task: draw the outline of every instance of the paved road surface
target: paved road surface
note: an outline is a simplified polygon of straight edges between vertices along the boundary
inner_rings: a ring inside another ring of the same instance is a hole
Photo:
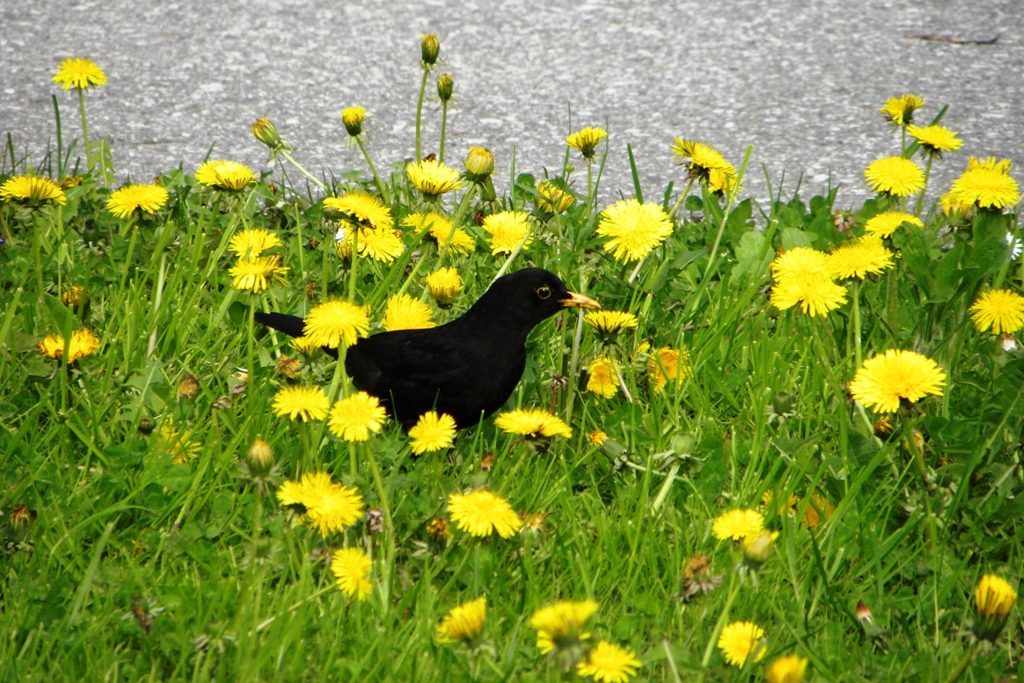
[[[0,131],[12,131],[18,148],[40,151],[55,134],[50,95],[58,91],[68,130],[78,133],[75,98],[48,82],[60,58],[87,55],[106,69],[109,84],[88,94],[92,135],[111,135],[118,172],[142,180],[181,162],[193,171],[213,143],[215,156],[265,167],[266,152],[249,134],[249,124],[260,115],[272,118],[309,168],[341,171],[362,166],[357,151],[347,146],[339,115],[344,107],[361,103],[371,113],[370,146],[380,165],[412,157],[420,32],[436,32],[456,84],[460,108],[450,121],[451,149],[458,160],[472,143],[493,149],[501,172],[507,175],[512,145],[518,150],[517,169],[535,172],[560,166],[571,105],[574,127],[603,124],[612,133],[605,198],[632,193],[625,146],[632,143],[648,197],[681,177],[668,146],[675,134],[717,145],[737,166],[748,143],[754,146],[748,192],[764,197],[763,163],[775,181],[784,169],[790,184],[802,172],[815,192],[829,179],[842,184],[839,206],[848,206],[869,195],[861,174],[867,162],[895,151],[898,142],[876,111],[888,96],[912,91],[927,100],[924,118],[951,104],[944,123],[961,133],[966,146],[937,166],[933,188],[944,191],[971,154],[1012,158],[1019,181],[1024,160],[1024,11],[1021,0],[683,0],[674,2],[493,0],[372,1],[252,0],[245,2],[140,2],[136,0],[9,1],[0,3]],[[999,40],[990,46],[909,39],[910,33],[952,35],[964,40]],[[426,150],[435,149],[440,119],[434,104],[425,125]]]

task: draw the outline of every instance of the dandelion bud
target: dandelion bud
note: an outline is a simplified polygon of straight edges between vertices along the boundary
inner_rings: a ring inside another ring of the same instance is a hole
[[[72,285],[61,296],[62,303],[73,310],[84,314],[87,310],[91,302],[91,293],[79,285]]]
[[[888,416],[882,415],[876,422],[873,428],[873,432],[876,437],[883,440],[888,438],[894,432],[894,427]]]
[[[341,117],[347,131],[350,136],[355,137],[359,136],[362,131],[362,127],[366,112],[362,106],[348,107],[343,111]]]
[[[437,78],[437,90],[439,99],[444,103],[448,102],[452,98],[453,90],[453,80],[450,73],[445,73]]]
[[[774,538],[776,534],[768,531],[763,531],[757,534],[752,534],[743,538],[742,547],[745,559],[748,565],[757,568],[769,558],[774,547]]]
[[[563,190],[553,183],[549,181],[540,181],[536,187],[539,195],[536,199],[537,207],[548,213],[555,214],[560,214],[569,208],[575,202],[575,197],[570,193]]]
[[[439,41],[436,35],[432,33],[430,34],[421,35],[421,59],[425,66],[432,66],[438,61],[440,46]]]
[[[178,393],[180,397],[190,399],[195,397],[199,388],[199,381],[195,376],[190,374],[179,381],[178,388]]]
[[[683,457],[692,455],[696,445],[696,439],[691,433],[675,434],[670,443],[671,447],[677,456]]]
[[[155,424],[153,420],[149,418],[144,418],[139,421],[138,428],[139,432],[146,435],[151,434],[155,428]]]
[[[438,552],[445,549],[453,536],[449,524],[444,518],[438,517],[427,524],[426,529],[428,540],[428,545],[433,551]]]
[[[366,513],[367,529],[370,534],[380,533],[384,527],[384,519],[383,510],[376,508],[369,508]]]
[[[273,123],[269,119],[261,118],[252,124],[251,129],[253,134],[259,141],[263,143],[273,152],[290,149],[290,148],[281,138]]]
[[[462,287],[462,280],[455,268],[448,267],[444,267],[427,276],[426,280],[428,289],[430,294],[438,303],[443,304],[449,303],[459,292]]]
[[[274,465],[274,458],[271,446],[266,442],[260,439],[256,439],[251,445],[247,453],[247,458],[252,468],[259,471],[267,471]]]
[[[10,517],[10,523],[16,530],[33,522],[37,519],[37,511],[28,509],[24,503],[20,503],[11,510]]]
[[[885,629],[880,626],[875,622],[872,612],[863,601],[858,601],[856,608],[856,613],[857,619],[861,626],[865,639],[873,641],[879,641],[884,637]]]
[[[62,180],[60,185],[62,190],[66,190],[76,186],[82,185],[84,180],[82,176],[75,175],[75,176],[70,175],[66,175]]]
[[[494,161],[493,156],[490,151],[482,147],[476,146],[472,146],[469,150],[465,163],[465,175],[471,182],[478,183],[482,183],[494,172]]]
[[[976,589],[974,597],[975,602],[976,620],[974,627],[975,635],[980,639],[995,642],[1006,623],[1017,598],[1017,592],[1003,579],[991,573],[982,577]]]

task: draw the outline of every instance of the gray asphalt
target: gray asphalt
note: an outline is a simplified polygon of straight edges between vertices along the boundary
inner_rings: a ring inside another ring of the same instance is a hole
[[[648,199],[682,176],[668,147],[675,135],[695,138],[720,148],[737,167],[748,144],[754,145],[747,193],[765,197],[764,164],[775,184],[784,170],[789,188],[804,173],[804,194],[819,191],[830,178],[841,186],[838,205],[849,206],[870,195],[862,173],[868,162],[898,150],[898,141],[877,111],[889,96],[912,92],[928,101],[920,119],[930,119],[944,103],[951,105],[943,123],[961,133],[965,147],[937,164],[931,187],[944,192],[972,155],[1012,158],[1020,181],[1024,155],[1024,6],[1020,0],[783,0],[640,2],[597,0],[571,4],[535,0],[402,2],[394,0],[316,2],[312,0],[147,3],[136,0],[75,0],[32,2],[0,2],[0,132],[12,132],[17,148],[38,154],[55,135],[50,95],[58,92],[67,132],[78,134],[76,98],[49,82],[58,62],[66,56],[89,56],[105,68],[109,84],[87,93],[91,134],[111,136],[118,174],[142,180],[181,163],[192,172],[213,144],[215,156],[266,168],[267,152],[251,136],[248,125],[259,116],[272,118],[306,167],[341,172],[363,166],[357,151],[346,145],[340,110],[357,103],[371,112],[368,144],[379,166],[413,156],[415,103],[419,84],[419,34],[432,31],[440,37],[445,67],[454,77],[459,105],[449,122],[449,160],[461,158],[470,144],[481,144],[495,151],[499,173],[507,177],[513,145],[517,152],[517,170],[536,173],[560,167],[571,106],[573,128],[600,124],[611,132],[604,197],[633,194],[625,145],[632,144]],[[427,108],[424,151],[435,151],[440,119],[436,101]],[[906,38],[915,32],[997,42],[986,46]]]

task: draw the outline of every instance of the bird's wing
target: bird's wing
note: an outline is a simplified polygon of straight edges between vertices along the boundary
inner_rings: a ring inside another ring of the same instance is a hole
[[[348,350],[346,358],[346,370],[358,387],[362,384],[381,390],[382,394],[397,387],[414,388],[426,392],[437,389],[466,374],[463,346],[457,338],[415,333],[412,329],[396,332],[385,332],[360,340]]]

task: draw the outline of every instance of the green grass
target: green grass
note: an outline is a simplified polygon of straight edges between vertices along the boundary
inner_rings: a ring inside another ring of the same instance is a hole
[[[680,200],[673,234],[636,272],[607,255],[595,230],[602,208],[599,152],[591,197],[582,170],[558,172],[579,199],[563,217],[544,216],[532,205],[537,177],[513,172],[510,194],[464,207],[461,222],[479,241],[471,256],[444,255],[406,231],[407,252],[392,266],[360,258],[355,297],[379,324],[387,297],[402,288],[419,297],[427,274],[444,264],[457,267],[466,285],[450,310],[435,310],[439,323],[465,312],[505,264],[491,254],[473,215],[511,209],[533,212],[538,239],[510,264],[546,267],[613,310],[634,312],[640,325],[618,339],[624,379],[633,401],[583,392],[575,375],[553,400],[574,434],[537,451],[486,421],[461,433],[451,451],[415,458],[394,422],[357,450],[357,473],[351,475],[349,446],[323,428],[274,417],[271,407],[276,389],[292,381],[328,387],[336,364],[324,354],[303,358],[298,380],[274,369],[281,355],[298,356],[279,335],[250,326],[253,309],[301,313],[328,296],[349,297],[350,268],[332,249],[336,222],[325,216],[320,199],[281,164],[242,193],[211,191],[178,169],[160,174],[171,200],[155,217],[120,221],[103,209],[112,187],[106,161],[67,192],[67,207],[0,204],[0,471],[0,572],[0,668],[3,680],[472,680],[571,680],[537,650],[529,615],[556,600],[594,599],[600,606],[589,631],[635,652],[643,662],[640,681],[759,681],[774,658],[794,652],[809,659],[806,681],[944,681],[968,652],[973,590],[982,573],[999,573],[1017,587],[1021,567],[1024,355],[972,326],[966,310],[985,287],[1020,289],[1024,270],[1005,245],[1006,232],[1021,236],[1016,214],[982,211],[954,231],[940,211],[927,213],[924,230],[899,229],[890,246],[901,253],[893,269],[860,285],[860,333],[865,358],[890,348],[913,349],[935,360],[949,373],[945,392],[902,411],[888,440],[873,436],[874,415],[854,403],[846,390],[857,369],[851,302],[820,318],[768,303],[768,264],[779,249],[808,245],[825,251],[851,237],[836,228],[837,193],[772,200],[712,196],[698,182],[687,199],[668,187],[643,189],[668,212]],[[371,462],[378,464],[394,526],[371,536],[365,523],[324,539],[239,476],[239,463],[257,437],[269,442],[286,479],[322,469],[361,492],[369,507],[382,507]],[[524,513],[546,513],[542,531],[475,540],[460,531],[443,550],[427,545],[426,524],[445,513],[448,494],[487,485]],[[531,336],[528,367],[509,406],[549,407],[553,379],[569,374],[578,313],[569,311],[541,325]],[[287,277],[259,296],[232,290],[227,240],[242,227],[265,227],[280,236]],[[758,570],[743,568],[739,547],[711,535],[711,520],[734,507],[758,507],[769,488],[775,496],[763,509],[768,527],[780,532],[772,555]],[[475,653],[435,642],[436,625],[450,608],[487,595],[486,644]],[[961,681],[1017,680],[1021,672],[1021,622],[1016,609],[997,646],[976,656]],[[345,544],[363,547],[375,557],[373,593],[359,602],[337,590],[326,557]],[[766,630],[766,657],[741,669],[727,666],[714,640],[725,623],[753,620]],[[637,350],[642,342],[688,348],[692,372],[656,394]],[[85,328],[102,338],[101,350],[69,367],[41,356],[35,346],[45,335]],[[0,182],[15,174],[68,175],[74,146],[31,161],[9,142],[0,167]],[[708,553],[719,589],[685,603],[681,598],[688,560]],[[424,205],[396,162],[384,177],[396,222]],[[197,446],[194,460],[176,465],[159,428],[169,420]],[[378,186],[359,170],[325,177],[332,196]],[[853,208],[854,235],[890,201],[880,196]],[[854,612],[859,600],[870,608],[885,638],[866,639]],[[588,434],[602,429],[627,451],[618,461],[591,445]],[[73,283],[92,293],[88,311],[72,311],[59,297]],[[924,434],[924,479],[905,444],[910,428]],[[580,366],[599,354],[589,327],[581,336]],[[178,383],[190,374],[200,381],[195,398],[178,395]],[[19,524],[11,516],[19,503],[38,516]],[[823,518],[813,529],[802,522],[809,506]],[[779,504],[792,494],[797,500],[792,516]]]

